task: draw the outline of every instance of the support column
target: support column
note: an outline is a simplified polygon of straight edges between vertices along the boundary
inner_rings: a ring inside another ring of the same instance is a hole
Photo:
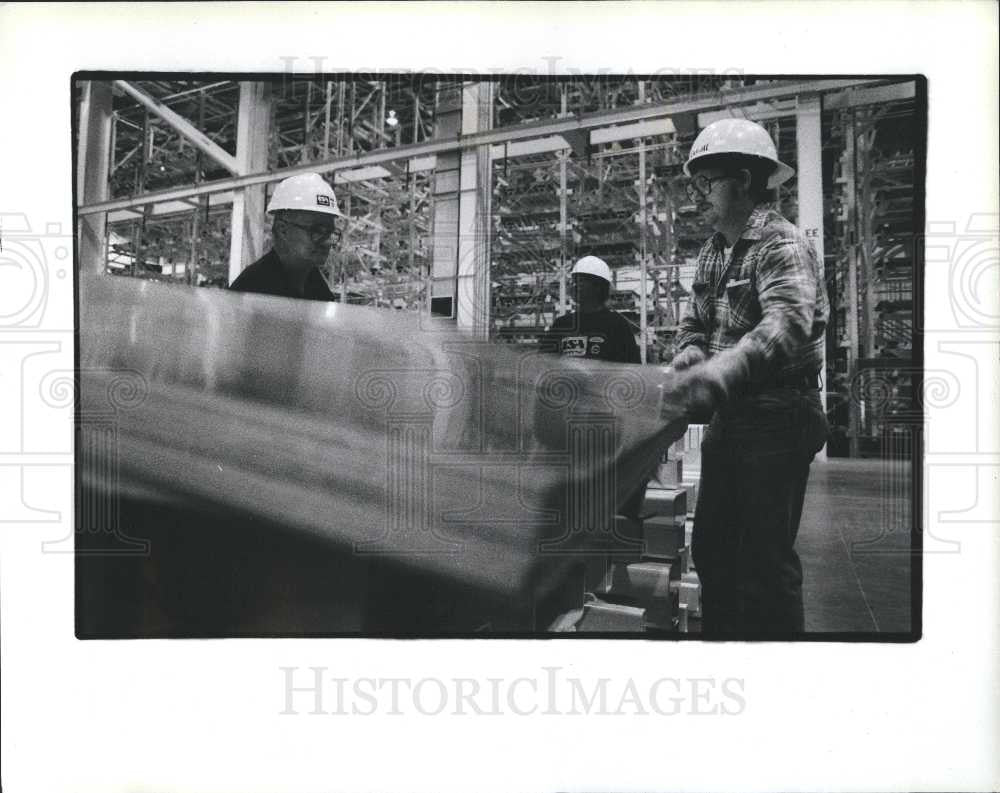
[[[112,85],[105,81],[89,81],[84,83],[79,122],[77,161],[77,187],[83,205],[106,201],[109,197],[108,176],[109,172],[112,110]],[[107,214],[102,212],[80,217],[78,230],[81,273],[103,273],[106,265],[106,236]]]
[[[640,363],[647,364],[647,313],[648,307],[647,248],[647,194],[646,171],[646,147],[644,138],[639,138],[638,143],[638,198],[639,206],[638,219],[640,230],[640,335]],[[645,82],[640,80],[638,84],[638,99],[636,104],[643,104],[645,100]]]
[[[560,234],[559,292],[558,316],[565,315],[568,311],[567,279],[570,269],[568,259],[568,165],[569,149],[557,152],[559,163],[559,190],[560,212],[559,230]],[[568,93],[566,83],[560,83],[560,111],[559,118],[564,118],[568,116]]]
[[[846,292],[847,296],[846,321],[847,329],[847,344],[849,433],[849,456],[856,459],[859,455],[860,403],[854,392],[854,386],[858,371],[857,361],[859,348],[858,297],[858,281],[857,262],[858,250],[856,194],[856,168],[854,111],[852,109],[849,122],[845,123],[844,185],[847,238],[846,242],[847,258]]]
[[[484,338],[488,336],[490,316],[490,213],[491,173],[490,146],[484,145],[471,150],[444,153],[438,156],[434,177],[433,198],[433,255],[431,273],[431,312],[435,315],[455,318],[458,326],[472,330]],[[443,138],[472,134],[492,128],[492,82],[440,83],[438,87],[434,137]]]
[[[819,96],[799,97],[796,113],[798,223],[799,228],[814,247],[820,266],[819,288],[825,289],[822,164],[821,119],[821,104]],[[823,387],[821,393],[824,410],[826,409],[826,358],[824,345],[823,362],[821,373]],[[827,459],[825,446],[816,457],[821,460]]]
[[[459,327],[472,329],[478,338],[488,338],[490,317],[490,249],[491,169],[490,146],[483,145],[462,152],[459,185],[459,192],[457,291],[457,323]],[[466,136],[492,128],[493,83],[486,81],[465,84],[462,91],[461,133]]]
[[[433,316],[456,317],[456,281],[458,257],[459,217],[459,178],[461,159],[459,152],[446,152],[438,155],[433,178],[432,193],[433,199],[432,252],[430,279],[430,311]],[[441,81],[437,85],[434,130],[434,138],[439,139],[453,138],[460,133],[463,101],[461,84]]]
[[[240,82],[240,92],[237,129],[237,143],[236,162],[241,174],[257,173],[267,170],[270,121],[271,87],[267,82]],[[250,264],[263,255],[265,200],[265,185],[258,185],[234,190],[232,203],[229,278],[230,283]]]
[[[873,149],[875,137],[875,114],[866,112],[864,116],[865,121],[864,132],[858,137],[860,172],[862,176],[861,191],[858,212],[859,227],[858,232],[860,273],[862,292],[860,296],[862,358],[869,359],[875,357],[875,329],[877,318],[875,308],[876,300],[874,283],[875,279],[874,264],[872,260],[873,242],[873,216],[877,202],[877,192],[873,187],[873,169],[874,164]]]
[[[638,220],[640,228],[640,357],[641,364],[647,363],[647,318],[648,302],[647,253],[647,227],[646,152],[644,139],[640,139],[638,155],[638,195],[639,205]]]
[[[326,95],[324,109],[324,130],[323,159],[329,158],[330,130],[331,107],[333,82],[327,80],[325,88]]]
[[[568,166],[567,161],[569,154],[568,149],[556,153],[559,160],[560,188],[560,223],[559,227],[560,233],[559,295],[559,308],[558,312],[560,316],[568,312],[568,304],[567,285],[570,269],[568,258]]]

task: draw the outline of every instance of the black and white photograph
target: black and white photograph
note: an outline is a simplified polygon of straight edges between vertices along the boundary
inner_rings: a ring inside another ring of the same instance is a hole
[[[0,725],[0,789],[5,793],[220,793],[674,791],[681,793],[997,791],[1000,592],[1000,187],[1000,9],[988,2],[814,1],[428,2],[0,3]]]
[[[76,620],[78,637],[397,635],[635,635],[689,638],[919,638],[920,557],[915,508],[923,405],[920,326],[927,83],[917,76],[630,76],[374,75],[219,79],[215,75],[76,75],[80,373]]]

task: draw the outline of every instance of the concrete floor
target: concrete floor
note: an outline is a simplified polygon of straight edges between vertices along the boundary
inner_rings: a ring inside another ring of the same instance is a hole
[[[911,570],[912,482],[909,464],[876,460],[841,460],[813,463],[797,545],[803,563],[806,628],[808,632],[907,632],[911,630]]]
[[[911,629],[911,563],[912,481],[910,464],[877,460],[834,459],[812,464],[797,546],[803,564],[806,629],[808,633],[908,633]],[[697,449],[688,449],[684,457],[684,480],[697,481],[699,463]]]

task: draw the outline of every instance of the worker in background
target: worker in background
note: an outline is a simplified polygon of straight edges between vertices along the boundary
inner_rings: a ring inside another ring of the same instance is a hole
[[[690,197],[715,231],[699,252],[691,297],[675,338],[679,352],[671,365],[684,373],[679,381],[693,421],[709,421],[702,444],[701,477],[693,530],[693,557],[702,585],[704,634],[786,634],[804,631],[801,563],[794,548],[811,461],[823,445],[827,428],[819,391],[828,309],[820,262],[809,240],[771,205],[772,191],[795,173],[778,159],[775,146],[764,127],[745,119],[724,119],[708,126],[696,138],[685,166]]]
[[[573,294],[576,304],[576,311],[565,314],[554,321],[542,341],[543,350],[569,356],[590,358],[623,363],[640,363],[640,353],[630,326],[622,316],[608,307],[612,280],[611,270],[603,260],[595,256],[585,256],[575,263],[571,273]]]
[[[339,241],[342,231],[336,223],[344,216],[339,210],[336,197],[330,185],[317,173],[307,173],[290,177],[279,183],[267,207],[267,213],[272,219],[272,250],[244,270],[229,287],[230,290],[304,299],[330,301],[335,299],[318,268],[325,263],[332,245]]]
[[[554,321],[542,342],[542,349],[568,356],[631,364],[641,363],[640,352],[631,327],[621,315],[608,307],[613,277],[610,268],[603,260],[595,256],[585,256],[577,261],[571,272],[573,294],[576,304],[576,311],[565,314]],[[642,505],[650,474],[638,481],[635,491],[616,509],[621,514],[636,518]]]

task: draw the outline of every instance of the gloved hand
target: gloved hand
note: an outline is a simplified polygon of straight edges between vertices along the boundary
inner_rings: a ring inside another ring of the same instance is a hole
[[[703,362],[689,365],[678,371],[673,365],[667,369],[673,377],[669,391],[675,417],[678,406],[682,408],[689,423],[706,423],[711,420],[712,414],[731,400],[738,399],[744,395],[751,381],[752,348],[742,343],[735,348],[731,348],[716,354]],[[666,402],[663,411],[665,417],[668,412]]]
[[[678,395],[682,403],[690,423],[704,424],[710,421],[715,410],[725,401],[726,391],[723,379],[717,367],[708,362],[694,365],[679,375],[676,385]]]
[[[706,360],[707,356],[700,348],[694,345],[688,345],[673,358],[669,365],[674,370],[679,372]]]

